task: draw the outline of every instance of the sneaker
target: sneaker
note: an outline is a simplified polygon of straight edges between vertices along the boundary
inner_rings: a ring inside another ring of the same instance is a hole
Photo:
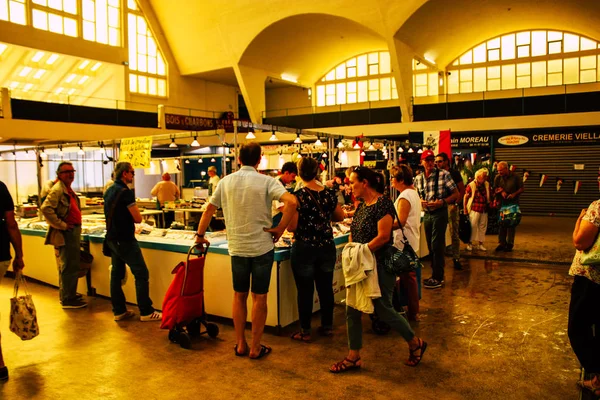
[[[472,251],[473,249],[472,245],[470,244],[468,244],[466,248],[467,251]]]
[[[458,258],[453,260],[454,265],[454,269],[457,270],[463,270],[463,267]]]
[[[504,244],[500,244],[496,247],[495,251],[498,252],[500,252],[505,251],[506,245]]]
[[[439,281],[434,279],[428,279],[430,280],[426,280],[423,284],[423,287],[427,289],[434,289],[441,288],[443,285],[443,281]]]
[[[115,321],[120,321],[128,319],[134,316],[134,313],[128,310],[123,313],[118,315],[113,316]]]
[[[87,307],[87,303],[84,301],[80,299],[77,299],[68,301],[61,303],[63,309],[76,309],[83,308]]]
[[[142,316],[140,316],[140,321],[145,322],[160,322],[162,319],[162,313],[157,311],[152,312],[154,313],[148,315]]]
[[[3,382],[8,380],[9,376],[8,372],[8,368],[5,366],[1,368],[0,369],[0,382]]]
[[[76,293],[75,298],[79,300],[83,300],[84,296],[81,294],[80,293]]]
[[[486,249],[481,243],[478,247],[478,250],[483,251],[487,251],[487,247]]]

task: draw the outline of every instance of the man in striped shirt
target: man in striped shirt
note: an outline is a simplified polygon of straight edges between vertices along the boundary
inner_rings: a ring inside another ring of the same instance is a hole
[[[421,163],[426,171],[415,178],[415,187],[421,199],[421,203],[424,214],[424,225],[429,252],[431,256],[432,276],[423,282],[423,286],[428,289],[442,288],[444,281],[444,272],[445,262],[444,258],[445,244],[445,234],[448,223],[448,205],[453,203],[459,198],[459,192],[456,185],[449,172],[435,167],[435,156],[432,150],[425,150],[421,155]]]

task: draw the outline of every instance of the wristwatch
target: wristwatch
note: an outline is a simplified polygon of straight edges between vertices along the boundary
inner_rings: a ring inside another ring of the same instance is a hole
[[[195,233],[195,236],[199,238],[204,238],[204,234]]]

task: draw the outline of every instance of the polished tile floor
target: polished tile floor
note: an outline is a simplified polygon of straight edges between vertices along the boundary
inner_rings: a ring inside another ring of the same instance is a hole
[[[323,398],[412,399],[575,399],[580,395],[575,383],[579,376],[579,365],[570,347],[567,335],[567,315],[571,280],[565,266],[468,259],[464,271],[447,270],[446,288],[423,292],[421,321],[414,325],[417,333],[430,343],[421,366],[413,368],[402,365],[408,353],[405,343],[394,333],[379,337],[372,332],[368,316],[364,317],[363,369],[336,376],[328,372],[328,365],[345,357],[346,339],[343,306],[336,307],[335,337],[319,338],[309,345],[289,340],[290,327],[280,336],[265,334],[264,343],[273,346],[274,352],[263,360],[234,357],[234,334],[231,325],[218,324],[222,331],[216,340],[203,337],[196,341],[192,350],[185,350],[167,340],[167,332],[159,329],[157,324],[131,320],[119,323],[113,322],[109,300],[88,298],[90,307],[79,310],[61,310],[55,288],[34,284],[29,285],[38,310],[41,334],[31,341],[23,342],[8,330],[9,299],[12,295],[12,279],[5,278],[0,287],[0,302],[2,341],[6,362],[10,369],[10,381],[0,385],[0,399],[222,399],[245,398],[275,399],[282,398],[305,399]],[[428,277],[427,267],[422,276]]]

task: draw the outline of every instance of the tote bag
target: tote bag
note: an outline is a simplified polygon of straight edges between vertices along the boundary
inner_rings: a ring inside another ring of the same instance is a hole
[[[38,325],[36,309],[31,296],[28,292],[25,280],[21,272],[18,272],[15,280],[14,291],[14,296],[10,300],[11,305],[10,314],[10,330],[23,340],[30,340],[39,335],[39,325]],[[21,296],[18,295],[19,289],[21,286],[25,295]]]

